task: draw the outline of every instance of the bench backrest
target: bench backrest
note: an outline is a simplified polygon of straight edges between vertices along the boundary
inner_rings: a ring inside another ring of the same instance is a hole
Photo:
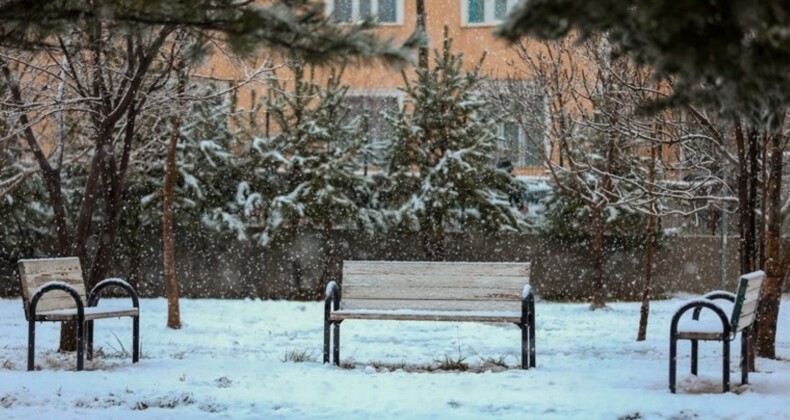
[[[75,257],[65,258],[35,259],[22,259],[18,263],[25,312],[28,316],[29,303],[36,290],[48,282],[55,281],[66,283],[76,289],[82,300],[86,303],[86,293],[79,259]],[[48,292],[38,301],[36,309],[37,313],[46,311],[77,308],[73,298],[65,292],[58,290]]]
[[[414,310],[481,311],[520,311],[524,286],[529,283],[530,263],[426,262],[350,261],[343,261],[343,271],[341,309],[395,310],[399,309]]]
[[[731,318],[732,328],[732,332],[738,332],[751,326],[755,320],[759,302],[762,292],[762,287],[766,274],[762,271],[755,271],[741,276],[739,282],[739,286],[735,301]]]

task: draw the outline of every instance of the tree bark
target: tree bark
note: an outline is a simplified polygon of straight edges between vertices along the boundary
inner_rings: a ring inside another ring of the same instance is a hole
[[[427,210],[420,227],[420,233],[423,250],[428,261],[443,261],[445,257],[444,240],[443,219],[441,211],[433,209],[432,203],[426,203]]]
[[[416,24],[418,29],[427,37],[426,25],[427,21],[427,16],[425,6],[425,0],[416,0],[416,13],[417,17]],[[418,54],[418,66],[427,69],[429,60],[428,55],[428,50],[427,46],[420,46]]]
[[[178,77],[177,94],[177,109],[172,118],[172,130],[168,144],[165,169],[165,176],[163,194],[163,219],[162,223],[163,235],[163,265],[166,284],[167,306],[168,310],[167,327],[173,329],[181,329],[179,298],[179,285],[176,272],[175,261],[175,236],[173,211],[175,191],[176,171],[176,153],[182,122],[181,96],[185,93],[186,79],[182,72],[181,63],[177,62],[175,68]]]
[[[646,256],[644,285],[641,298],[640,317],[638,332],[637,337],[637,341],[642,341],[646,340],[646,335],[649,318],[649,313],[650,301],[652,293],[652,269],[655,245],[655,217],[656,210],[655,206],[651,201],[651,211],[648,216],[647,225],[647,231],[645,252]],[[654,144],[651,148],[651,164],[649,170],[649,175],[648,194],[650,199],[653,199],[653,185],[655,181],[655,164],[657,157],[657,148]]]
[[[324,249],[324,265],[315,296],[320,299],[323,296],[323,292],[330,280],[331,271],[334,266],[336,255],[335,256],[334,232],[333,225],[330,221],[326,221],[324,225],[325,246]]]
[[[591,293],[591,304],[590,308],[594,310],[606,307],[606,298],[604,282],[604,272],[603,268],[604,264],[604,229],[602,215],[602,208],[595,206],[591,208],[591,216],[592,220],[591,227],[592,231],[591,233],[594,268],[594,275]]]
[[[763,287],[763,292],[758,311],[758,323],[756,343],[756,352],[760,357],[775,358],[775,340],[779,309],[782,290],[783,273],[781,245],[781,192],[783,149],[782,144],[783,136],[775,133],[768,136],[767,149],[769,160],[767,169],[765,206],[766,210],[765,217],[766,230],[765,235],[765,258],[766,278]]]

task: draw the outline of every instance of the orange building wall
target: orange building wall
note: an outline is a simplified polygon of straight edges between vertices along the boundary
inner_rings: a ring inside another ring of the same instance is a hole
[[[477,64],[485,51],[486,55],[482,71],[485,76],[493,78],[503,78],[513,71],[507,62],[519,60],[516,52],[505,42],[496,38],[493,34],[496,24],[480,24],[466,25],[462,24],[462,0],[425,0],[426,14],[426,30],[429,40],[429,65],[433,65],[434,50],[440,50],[442,46],[444,27],[447,26],[449,35],[453,40],[453,51],[462,53],[464,57],[464,67],[469,70]],[[352,63],[346,67],[343,79],[352,91],[394,92],[403,85],[401,69],[392,68],[376,61],[364,63]],[[376,34],[383,39],[391,39],[399,45],[415,31],[417,17],[415,0],[403,0],[404,11],[402,24],[381,24],[376,29]],[[216,53],[198,73],[208,77],[226,80],[238,80],[242,74],[240,63]],[[250,101],[254,98],[258,100],[266,94],[266,86],[253,84],[239,90],[238,97],[238,106],[247,109],[251,107]],[[539,167],[516,167],[513,174],[534,176],[544,174],[544,169]],[[265,50],[245,61],[247,69],[253,68],[268,57]],[[325,78],[327,71],[319,69],[316,74],[319,81]],[[405,67],[407,77],[413,77],[413,69]],[[416,64],[416,50],[413,62]]]

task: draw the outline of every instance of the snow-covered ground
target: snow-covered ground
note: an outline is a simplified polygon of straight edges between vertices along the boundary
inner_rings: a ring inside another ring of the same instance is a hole
[[[96,321],[96,344],[104,355],[86,364],[86,372],[74,372],[74,355],[57,355],[57,323],[39,323],[35,372],[26,372],[26,325],[20,300],[0,300],[0,419],[138,418],[481,418],[485,417],[583,419],[691,418],[790,419],[790,299],[784,298],[776,346],[780,360],[758,359],[758,372],[750,375],[750,386],[740,387],[736,357],[732,364],[734,393],[720,394],[720,344],[701,344],[700,378],[688,376],[688,342],[681,342],[679,358],[680,393],[673,395],[668,392],[668,335],[670,318],[681,299],[653,302],[647,342],[635,342],[639,303],[613,303],[610,310],[590,312],[584,304],[537,302],[537,369],[517,370],[520,334],[516,325],[348,320],[342,324],[341,358],[346,369],[322,364],[322,304],[279,301],[181,300],[183,328],[178,331],[165,329],[166,305],[165,299],[142,299],[142,361],[135,366],[122,354],[131,344],[131,323],[128,319]],[[471,371],[430,371],[447,359],[458,360],[460,354]],[[126,303],[110,299],[101,304],[114,305]],[[510,366],[505,370],[497,365],[501,358]],[[308,361],[288,361],[302,356]],[[739,354],[736,342],[732,354]]]

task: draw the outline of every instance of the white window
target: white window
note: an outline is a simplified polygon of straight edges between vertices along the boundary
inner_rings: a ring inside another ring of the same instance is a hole
[[[401,109],[402,96],[397,92],[384,90],[380,91],[350,91],[344,99],[344,103],[350,108],[349,113],[351,117],[358,117],[365,116],[367,119],[369,133],[374,139],[381,140],[391,140],[395,134],[391,126],[386,120],[385,114],[393,114]]]
[[[542,136],[536,133],[532,136],[523,129],[518,123],[510,121],[505,121],[498,124],[497,131],[500,142],[498,157],[499,162],[506,162],[513,166],[541,166],[543,162],[544,153],[541,146],[543,145]]]
[[[348,118],[365,118],[367,125],[366,129],[373,147],[374,151],[374,155],[369,157],[368,164],[378,164],[384,154],[384,147],[393,140],[396,134],[392,126],[387,120],[387,115],[393,115],[403,108],[403,92],[383,89],[381,90],[369,90],[349,91],[343,100],[345,105],[349,107]]]
[[[374,16],[379,24],[403,24],[403,0],[326,0],[326,6],[327,14],[333,16],[335,20],[339,22],[352,23]]]
[[[462,14],[465,25],[491,25],[501,22],[520,0],[461,0],[462,8]]]

